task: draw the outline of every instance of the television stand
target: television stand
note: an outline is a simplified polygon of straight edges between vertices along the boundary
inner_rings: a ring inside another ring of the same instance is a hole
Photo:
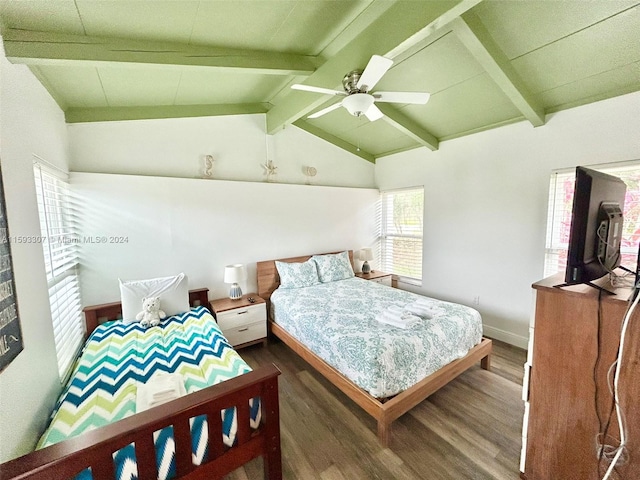
[[[616,268],[619,268],[629,273],[633,274],[637,274],[638,272],[632,270],[623,266],[619,266]]]

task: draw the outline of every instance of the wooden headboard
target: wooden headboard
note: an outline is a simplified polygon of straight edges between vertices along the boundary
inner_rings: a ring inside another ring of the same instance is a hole
[[[301,263],[306,261],[314,255],[304,255],[306,256],[293,257],[257,262],[258,295],[266,301],[269,306],[271,295],[280,284],[280,279],[275,265],[275,261],[291,263]],[[348,250],[349,259],[355,272],[353,254],[353,250]],[[341,253],[342,251],[338,252],[332,252],[320,254],[314,254],[319,255]]]
[[[116,320],[122,317],[122,309],[121,302],[113,302],[99,305],[85,307],[83,311],[85,315],[86,335],[86,339],[91,334],[100,323],[112,320]],[[197,289],[189,290],[189,302],[192,307],[201,305],[211,310],[208,299],[208,288]]]

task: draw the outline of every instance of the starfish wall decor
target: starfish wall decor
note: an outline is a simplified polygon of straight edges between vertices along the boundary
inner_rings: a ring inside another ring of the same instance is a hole
[[[261,164],[264,170],[264,175],[266,175],[266,181],[268,182],[272,181],[272,177],[277,174],[277,166],[275,166],[272,160],[268,160],[265,164]]]

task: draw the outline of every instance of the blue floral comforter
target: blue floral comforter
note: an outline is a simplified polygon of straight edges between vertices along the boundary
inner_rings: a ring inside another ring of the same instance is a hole
[[[462,357],[482,339],[482,325],[480,314],[474,309],[461,305],[427,298],[434,313],[431,318],[422,320],[405,329],[378,322],[375,317],[391,305],[405,306],[422,296],[358,278],[351,278],[303,288],[289,289],[277,289],[271,296],[271,308],[274,321],[325,361],[374,397],[385,398],[405,390],[452,361]]]

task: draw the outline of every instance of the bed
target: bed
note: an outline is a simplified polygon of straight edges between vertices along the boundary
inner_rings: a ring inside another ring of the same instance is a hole
[[[351,278],[288,290],[278,289],[281,280],[275,262],[302,264],[313,256],[304,256],[257,262],[258,294],[268,302],[270,332],[280,339],[368,413],[377,420],[377,433],[380,441],[385,447],[389,443],[391,423],[441,387],[478,362],[485,369],[490,369],[491,340],[482,337],[480,315],[474,310],[464,306],[428,299],[443,314],[435,317],[444,317],[445,327],[429,322],[426,328],[419,324],[408,329],[383,327],[376,320],[377,315],[389,305],[406,303],[421,297],[417,295],[358,278]],[[424,351],[441,353],[440,358],[424,357]],[[353,267],[353,253],[348,251],[349,261]],[[455,337],[446,347],[447,335]],[[397,345],[397,350],[389,349],[389,345]],[[393,370],[401,373],[394,376]]]
[[[263,456],[265,479],[282,479],[277,378],[281,372],[273,365],[252,371],[227,342],[208,310],[207,289],[189,290],[190,311],[164,320],[161,328],[145,329],[138,324],[125,325],[121,322],[110,322],[120,315],[120,302],[85,308],[88,340],[56,407],[49,426],[39,443],[39,450],[0,465],[3,479],[30,479],[87,478],[100,479],[129,478],[150,479],[179,478],[200,479],[220,478],[257,456]],[[136,414],[136,386],[159,371],[183,375],[187,395]]]

